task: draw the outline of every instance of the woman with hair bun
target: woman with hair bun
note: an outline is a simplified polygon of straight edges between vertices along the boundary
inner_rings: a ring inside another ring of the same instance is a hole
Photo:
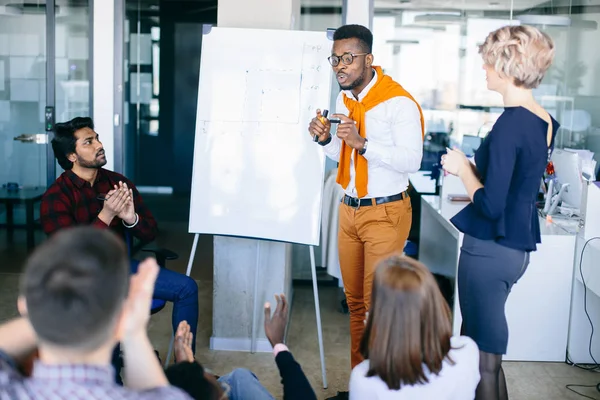
[[[476,399],[507,399],[506,381],[501,366],[502,355],[507,353],[508,329],[505,313],[505,303],[512,287],[524,273],[529,263],[529,255],[541,241],[539,221],[535,204],[542,177],[554,144],[554,138],[559,125],[535,100],[532,92],[541,82],[554,57],[554,44],[548,35],[531,26],[505,26],[489,34],[479,51],[483,59],[488,89],[500,93],[503,99],[504,111],[476,153],[474,166],[458,150],[449,150],[442,158],[443,169],[461,179],[471,200],[470,204],[450,220],[464,235],[458,270],[458,286],[460,307],[463,319],[463,334],[474,339],[479,348],[481,379],[476,392]]]

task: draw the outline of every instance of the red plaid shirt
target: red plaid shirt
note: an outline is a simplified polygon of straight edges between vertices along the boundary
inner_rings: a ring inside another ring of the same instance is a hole
[[[157,224],[149,209],[145,206],[141,197],[134,184],[122,175],[105,169],[100,168],[93,186],[88,182],[79,177],[71,170],[65,171],[48,189],[41,200],[40,215],[42,227],[46,234],[50,235],[62,229],[78,225],[91,225],[101,228],[109,228],[98,216],[103,207],[103,201],[97,198],[101,195],[105,195],[121,181],[133,190],[135,210],[139,217],[139,221],[135,227],[129,229],[124,226],[121,219],[116,217],[111,221],[110,228],[119,235],[123,237],[126,229],[144,243],[149,243],[155,239],[157,232]]]

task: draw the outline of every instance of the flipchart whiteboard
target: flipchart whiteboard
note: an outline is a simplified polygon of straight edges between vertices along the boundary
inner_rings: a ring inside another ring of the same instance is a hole
[[[325,158],[322,147],[313,142],[307,130],[317,108],[326,108],[330,102],[331,68],[328,62],[332,43],[326,32],[312,32],[212,27],[203,33],[197,112],[189,227],[189,232],[257,238],[312,245],[319,245],[322,192]]]

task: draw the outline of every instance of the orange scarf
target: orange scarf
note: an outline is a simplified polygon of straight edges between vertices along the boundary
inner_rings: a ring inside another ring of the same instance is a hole
[[[399,84],[391,79],[388,75],[384,75],[381,67],[375,66],[374,68],[377,74],[377,81],[360,103],[349,97],[344,93],[343,97],[344,103],[349,111],[348,117],[356,122],[359,135],[364,138],[366,137],[366,112],[383,102],[395,97],[405,96],[414,101],[418,108],[421,116],[420,118],[423,138],[424,136],[424,120],[421,108],[412,96]],[[368,177],[368,163],[365,157],[356,152],[354,156],[354,163],[356,174],[355,183],[359,199],[367,195]],[[350,181],[350,162],[352,149],[344,141],[342,145],[336,182],[340,184],[343,188],[347,187]]]

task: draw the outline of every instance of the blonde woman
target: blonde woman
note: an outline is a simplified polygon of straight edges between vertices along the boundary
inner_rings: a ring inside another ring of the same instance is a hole
[[[488,89],[502,94],[505,110],[475,154],[476,167],[472,166],[462,153],[453,149],[442,157],[443,169],[461,178],[471,200],[470,204],[450,220],[464,235],[459,264],[458,281],[460,306],[463,319],[463,334],[473,338],[479,347],[481,380],[477,390],[477,399],[507,399],[506,381],[501,366],[502,355],[506,353],[508,340],[508,328],[504,310],[506,301],[512,287],[525,272],[529,262],[529,255],[541,241],[538,217],[535,203],[541,179],[551,152],[558,124],[534,99],[532,92],[541,82],[554,57],[554,44],[548,35],[531,26],[506,26],[489,34],[480,49],[484,64]]]
[[[430,271],[422,264],[407,257],[396,255],[388,258],[379,264],[375,272],[372,293],[372,302],[360,348],[364,360],[353,369],[350,381],[350,400],[402,400],[406,399],[473,400],[479,379],[479,355],[477,347],[473,340],[464,336],[452,337],[451,313]]]

